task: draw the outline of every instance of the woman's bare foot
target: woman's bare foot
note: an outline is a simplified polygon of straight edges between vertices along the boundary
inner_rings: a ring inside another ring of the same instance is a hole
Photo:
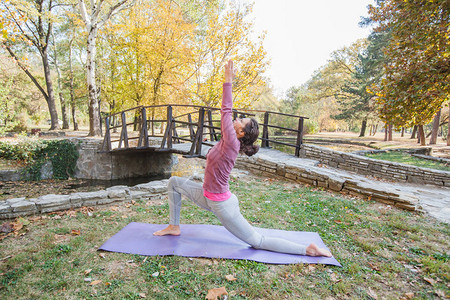
[[[306,255],[311,256],[319,256],[332,257],[331,252],[323,248],[319,248],[318,246],[313,243],[311,243],[306,249]]]
[[[153,233],[153,235],[158,236],[170,235],[174,235],[176,236],[180,235],[181,231],[180,230],[180,226],[178,225],[168,225],[168,227],[164,229]]]

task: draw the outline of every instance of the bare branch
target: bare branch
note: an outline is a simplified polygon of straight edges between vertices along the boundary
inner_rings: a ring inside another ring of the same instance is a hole
[[[43,95],[46,100],[47,102],[48,100],[48,95],[36,79],[28,70],[20,61],[19,59],[11,49],[10,47],[3,43],[4,46],[12,57],[14,58],[19,66],[28,76],[40,91]]]
[[[81,14],[81,16],[87,27],[90,27],[91,25],[91,21],[90,17],[87,13],[85,3],[84,5],[84,0],[78,0],[79,5]]]
[[[110,17],[111,17],[117,13],[132,6],[135,2],[137,0],[122,0],[115,4],[115,5],[110,7],[109,11],[103,16],[102,20],[98,23],[100,28]]]

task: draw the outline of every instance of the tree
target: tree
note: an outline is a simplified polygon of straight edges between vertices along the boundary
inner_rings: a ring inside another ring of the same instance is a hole
[[[450,4],[447,0],[424,1],[385,0],[387,1],[378,1],[376,6],[370,6],[369,11],[370,17],[376,23],[375,31],[389,33],[389,41],[383,49],[386,59],[384,65],[385,76],[376,88],[380,117],[396,126],[403,126],[418,125],[421,144],[425,145],[423,125],[428,123],[441,107],[443,103],[449,99],[450,87],[448,83],[450,79],[450,46],[448,42],[448,25],[450,21]]]
[[[434,116],[432,129],[431,134],[431,136],[429,144],[436,144],[437,140],[438,133],[439,129],[441,113],[441,109],[439,109],[435,116]]]
[[[2,2],[2,14],[4,18],[6,33],[4,32],[2,40],[2,45],[15,60],[19,66],[27,75],[37,87],[44,97],[47,103],[50,114],[51,122],[50,130],[58,129],[58,116],[55,103],[52,78],[48,52],[53,24],[57,18],[52,11],[56,4],[51,0],[22,1],[18,0],[16,1]],[[41,57],[45,80],[45,89],[37,79],[30,71],[21,54],[24,53],[20,50],[31,51],[33,46]]]
[[[361,50],[356,56],[357,57],[354,68],[351,74],[351,78],[347,79],[336,96],[340,105],[340,113],[333,117],[337,119],[349,119],[354,118],[362,121],[360,133],[360,137],[365,136],[365,132],[368,119],[375,117],[375,109],[372,100],[374,96],[369,90],[373,85],[378,83],[383,74],[381,66],[384,57],[381,48],[384,43],[384,34],[373,33],[367,38],[368,44],[366,45],[363,44]]]
[[[308,116],[310,116],[317,120],[320,129],[334,130],[341,126],[337,121],[343,120],[353,127],[354,122],[361,122],[365,125],[371,109],[369,102],[370,98],[367,94],[365,88],[370,77],[368,70],[368,63],[362,64],[362,59],[365,63],[371,60],[364,56],[368,43],[366,39],[362,39],[357,41],[350,46],[334,51],[328,63],[315,72],[312,77],[307,83],[305,87],[307,92],[303,97],[308,94],[310,105],[315,108],[308,112]],[[316,106],[320,103],[321,107]]]
[[[209,106],[218,106],[220,102],[221,88],[223,81],[223,66],[227,60],[233,59],[237,71],[233,85],[233,94],[235,106],[244,108],[248,107],[260,97],[266,83],[262,76],[268,66],[267,54],[263,46],[265,34],[259,36],[257,42],[253,42],[251,38],[253,23],[247,19],[252,10],[252,5],[239,6],[232,3],[228,9],[222,10],[219,4],[208,7],[205,13],[203,25],[199,24],[194,56],[195,78],[190,89],[194,103]]]
[[[26,126],[27,116],[31,114],[33,120],[40,121],[43,117],[41,105],[43,98],[40,92],[24,73],[18,68],[16,62],[5,54],[0,53],[0,76],[0,132],[11,131],[19,131],[26,130]]]
[[[104,0],[90,1],[87,8],[84,0],[78,0],[81,16],[85,24],[88,33],[87,42],[87,62],[86,67],[89,104],[89,136],[101,136],[99,103],[98,91],[96,81],[96,43],[98,31],[111,17],[122,10],[130,7],[135,2],[132,0],[121,0],[112,4],[108,7]]]

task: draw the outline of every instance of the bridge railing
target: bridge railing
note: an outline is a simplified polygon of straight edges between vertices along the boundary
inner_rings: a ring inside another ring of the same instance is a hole
[[[174,105],[165,105],[140,106],[112,114],[105,119],[105,133],[103,145],[103,151],[112,151],[132,149],[139,150],[152,148],[161,151],[172,151],[177,152],[173,144],[192,143],[187,156],[201,156],[202,145],[214,146],[214,142],[220,141],[220,109],[202,106],[172,104]],[[233,111],[234,118],[239,117],[253,117],[259,122],[261,135],[261,148],[269,148],[273,145],[293,148],[296,156],[299,156],[300,147],[303,142],[303,133],[305,117],[295,115],[269,111],[240,109]],[[283,126],[280,124],[289,124]]]

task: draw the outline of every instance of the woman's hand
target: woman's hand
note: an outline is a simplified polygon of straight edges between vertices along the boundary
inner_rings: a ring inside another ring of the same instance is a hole
[[[225,68],[225,83],[232,83],[234,75],[233,65],[233,61],[231,60],[230,60],[226,63]]]

